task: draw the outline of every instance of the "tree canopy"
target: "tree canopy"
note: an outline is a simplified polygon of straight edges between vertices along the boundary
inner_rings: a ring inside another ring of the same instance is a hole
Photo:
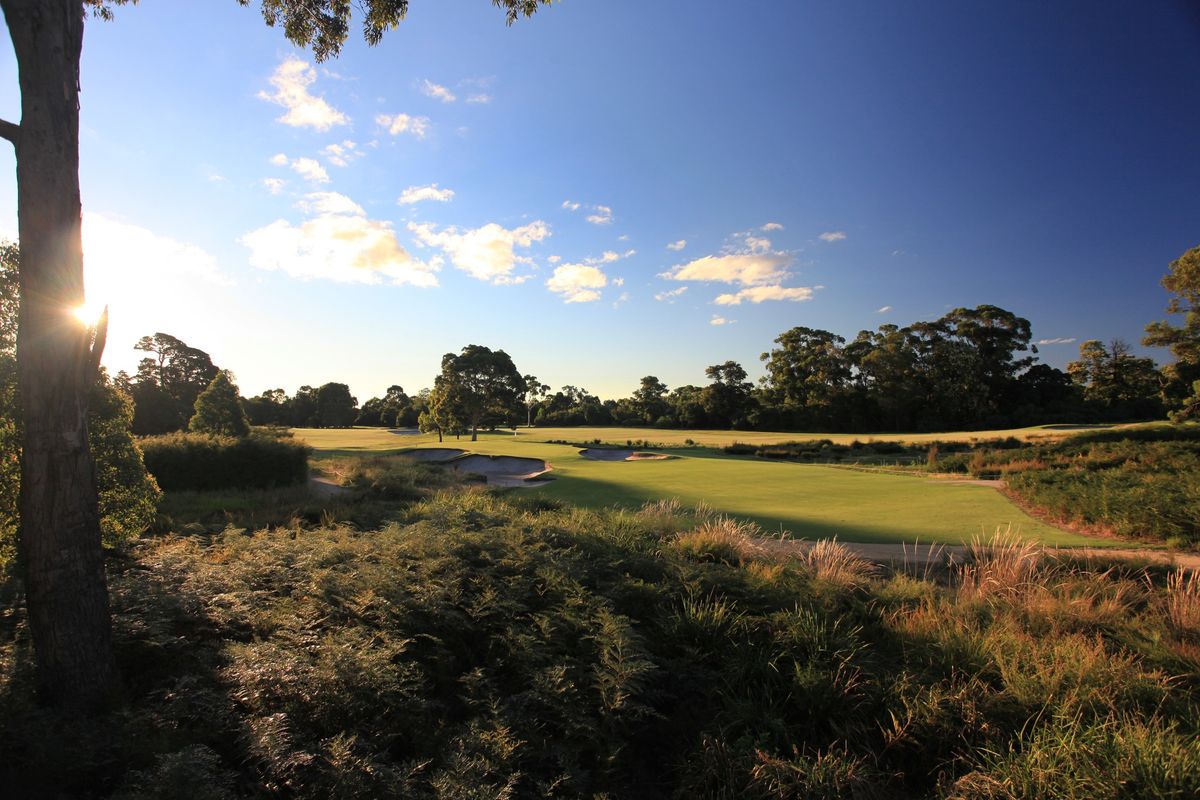
[[[527,391],[525,381],[506,352],[472,344],[463,348],[459,355],[448,353],[443,356],[441,372],[435,383],[433,406],[437,408],[434,418],[444,420],[459,419],[471,433],[472,442],[477,440],[479,426],[485,423],[498,424],[510,420],[516,407]]]
[[[197,398],[194,413],[189,424],[189,429],[194,432],[226,436],[241,437],[248,435],[251,429],[241,402],[240,393],[229,370],[220,370],[208,386]]]

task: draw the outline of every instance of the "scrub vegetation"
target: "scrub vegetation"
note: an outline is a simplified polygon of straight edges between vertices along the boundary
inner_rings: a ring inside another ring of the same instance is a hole
[[[373,529],[295,519],[256,532],[232,527],[144,540],[109,561],[116,649],[126,691],[118,708],[86,719],[37,706],[26,620],[9,583],[0,620],[0,782],[12,796],[224,797],[671,797],[1048,798],[1189,797],[1200,793],[1200,581],[1189,573],[1058,560],[1028,542],[1000,540],[976,547],[964,563],[875,566],[826,541],[802,559],[776,560],[755,544],[760,531],[701,507],[661,500],[634,511],[586,510],[532,492],[437,486],[434,468],[371,459],[337,464],[363,493],[340,503],[343,510],[393,497],[389,522]]]

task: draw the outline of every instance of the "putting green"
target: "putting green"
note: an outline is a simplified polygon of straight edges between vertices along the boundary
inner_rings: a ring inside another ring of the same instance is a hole
[[[677,458],[657,461],[608,462],[584,459],[576,447],[534,441],[532,436],[482,433],[478,442],[448,437],[441,446],[485,454],[541,458],[551,463],[553,479],[531,490],[584,507],[637,507],[646,501],[672,497],[689,506],[703,501],[723,513],[755,521],[769,532],[784,530],[799,538],[837,538],[852,542],[920,542],[963,543],[1008,527],[1023,537],[1062,546],[1130,546],[1125,542],[1088,537],[1064,531],[1030,517],[993,488],[934,481],[920,476],[901,476],[751,458],[731,458],[709,451],[692,449],[664,450]],[[296,429],[295,436],[313,446],[317,456],[394,452],[401,449],[438,446],[435,436],[393,434],[382,429]]]

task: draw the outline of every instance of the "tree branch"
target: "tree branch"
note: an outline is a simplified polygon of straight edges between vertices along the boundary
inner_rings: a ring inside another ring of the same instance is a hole
[[[20,126],[0,118],[0,137],[9,140],[16,148],[20,131]]]

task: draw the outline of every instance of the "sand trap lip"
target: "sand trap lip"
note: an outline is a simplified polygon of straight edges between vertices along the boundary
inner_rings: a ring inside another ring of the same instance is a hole
[[[643,452],[626,449],[589,448],[580,450],[579,454],[586,459],[597,461],[629,461],[652,460],[664,460],[669,459],[670,455],[655,453]]]
[[[551,466],[544,460],[535,458],[511,456],[492,456],[476,454],[470,454],[455,459],[448,464],[457,471],[484,475],[489,485],[509,487],[527,487],[537,485],[529,480],[551,471]]]
[[[465,455],[465,450],[453,448],[420,448],[397,453],[398,456],[422,462],[448,462]]]

